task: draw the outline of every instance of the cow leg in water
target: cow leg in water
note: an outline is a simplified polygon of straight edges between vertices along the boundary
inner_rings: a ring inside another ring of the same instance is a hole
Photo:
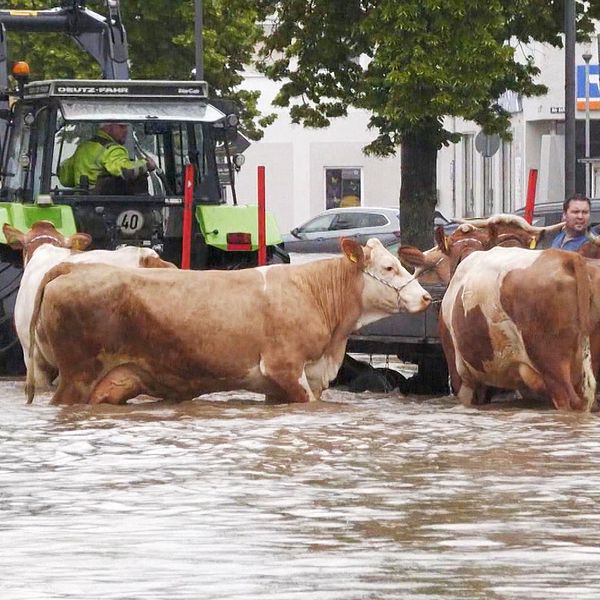
[[[96,385],[90,397],[89,402],[91,404],[107,403],[116,405],[119,404],[124,404],[127,400],[147,391],[141,379],[132,367],[128,365],[120,365],[107,373]]]
[[[34,349],[34,367],[35,385],[37,390],[50,389],[54,380],[55,380],[58,375],[58,370],[45,359],[37,349]]]
[[[546,384],[546,388],[556,409],[561,410],[569,410],[584,411],[587,407],[583,399],[578,396],[571,383],[569,373],[564,373],[569,369],[560,369],[558,373],[545,374],[544,379]]]
[[[583,399],[578,396],[572,384],[569,364],[563,361],[559,363],[548,361],[539,374],[526,365],[521,365],[519,369],[520,375],[525,383],[530,389],[539,394],[546,392],[550,397],[554,406],[558,410],[576,410],[581,411],[586,410],[586,405]]]
[[[266,395],[266,401],[269,403],[302,403],[316,400],[316,399],[309,385],[304,369],[295,368],[291,362],[282,360],[282,358],[278,357],[271,360],[265,359],[261,360],[260,369],[264,376],[270,379],[280,391],[273,392]]]
[[[439,324],[439,331],[443,349],[447,364],[450,378],[450,384],[453,393],[458,396],[463,381],[457,371],[456,364],[456,355],[452,337],[443,319],[440,317]]]
[[[68,405],[75,404],[86,403],[89,397],[89,391],[91,387],[89,382],[83,382],[74,378],[69,377],[69,374],[61,373],[57,388],[52,398],[51,403],[57,405],[63,404]]]

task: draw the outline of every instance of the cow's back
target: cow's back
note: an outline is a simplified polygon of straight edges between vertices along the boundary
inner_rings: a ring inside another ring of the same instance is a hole
[[[562,383],[566,390],[571,383],[580,389],[580,398],[585,396],[584,403],[590,403],[590,386],[594,385],[589,372],[589,329],[590,289],[583,259],[574,253],[555,250],[535,251],[512,248],[496,248],[484,253],[474,253],[459,266],[442,303],[442,319],[451,336],[456,370],[461,378],[478,384],[508,389],[527,387],[536,391],[547,391],[554,386],[553,379]],[[572,395],[568,403],[578,404]]]

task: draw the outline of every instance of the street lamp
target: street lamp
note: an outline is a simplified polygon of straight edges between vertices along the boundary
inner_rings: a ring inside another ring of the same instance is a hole
[[[196,65],[195,74],[195,79],[199,81],[204,80],[204,67],[203,44],[203,5],[202,0],[195,0],[195,13],[194,26],[195,48],[195,61]]]
[[[582,57],[585,62],[585,160],[590,158],[590,100],[589,77],[589,64],[592,57],[591,53],[587,52],[582,55]],[[591,188],[590,165],[589,160],[586,160],[585,165],[585,175],[586,197],[590,198],[591,192]]]

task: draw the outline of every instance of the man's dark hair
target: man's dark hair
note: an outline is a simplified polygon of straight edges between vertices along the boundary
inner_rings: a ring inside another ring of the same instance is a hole
[[[591,202],[589,198],[584,194],[579,193],[575,193],[565,200],[563,204],[563,212],[567,211],[572,201],[583,201],[587,202],[591,211]]]

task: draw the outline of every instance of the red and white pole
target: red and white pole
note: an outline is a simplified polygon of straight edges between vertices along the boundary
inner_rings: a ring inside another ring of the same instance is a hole
[[[184,195],[183,212],[182,235],[182,252],[181,269],[190,269],[191,259],[192,218],[193,208],[194,165],[188,163],[185,168],[184,179]]]
[[[536,194],[537,177],[538,173],[537,169],[530,169],[529,173],[527,191],[526,202],[524,216],[525,220],[530,224],[532,223],[535,204]]]
[[[267,265],[266,239],[265,194],[265,166],[258,166],[258,238],[258,266]]]

